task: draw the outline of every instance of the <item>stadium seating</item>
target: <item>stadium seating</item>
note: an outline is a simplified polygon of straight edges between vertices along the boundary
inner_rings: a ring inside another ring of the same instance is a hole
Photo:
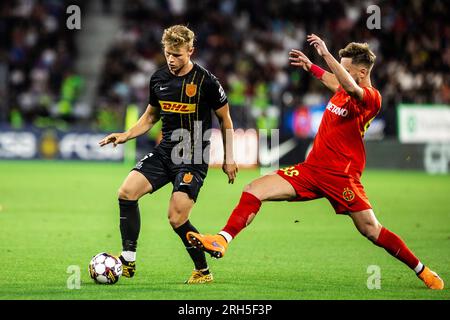
[[[396,135],[396,107],[398,103],[450,103],[450,28],[445,12],[449,12],[449,3],[442,1],[415,1],[413,6],[399,0],[379,3],[382,13],[381,30],[368,30],[366,23],[368,15],[363,1],[275,1],[263,2],[255,0],[193,1],[150,1],[136,0],[126,1],[118,11],[106,6],[103,15],[116,15],[119,31],[96,70],[98,78],[95,95],[87,103],[90,110],[88,119],[78,116],[73,109],[85,89],[85,75],[75,68],[79,49],[75,41],[85,30],[74,32],[62,27],[67,16],[65,9],[69,2],[43,1],[3,1],[0,5],[2,19],[0,55],[8,61],[1,63],[0,76],[8,81],[1,86],[0,122],[18,126],[25,123],[41,126],[53,126],[58,118],[71,126],[80,125],[108,130],[123,128],[124,108],[132,102],[143,108],[147,102],[149,75],[165,61],[161,51],[160,39],[163,28],[175,23],[186,23],[197,33],[195,60],[209,68],[219,79],[227,91],[237,127],[282,127],[283,112],[301,104],[319,103],[329,99],[325,90],[308,75],[287,66],[287,53],[290,48],[302,48],[316,63],[324,64],[310,48],[305,47],[305,35],[313,32],[324,37],[331,52],[335,54],[350,41],[367,41],[378,55],[373,84],[381,91],[383,98],[383,110],[380,116],[386,123],[384,130],[385,136]],[[428,16],[434,16],[433,22],[423,23]],[[83,12],[88,14],[91,6],[86,6]]]

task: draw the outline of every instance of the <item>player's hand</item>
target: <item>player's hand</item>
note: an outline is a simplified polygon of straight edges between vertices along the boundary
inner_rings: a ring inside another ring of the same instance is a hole
[[[302,52],[299,50],[293,49],[289,52],[289,56],[290,64],[293,66],[300,67],[309,72],[309,71],[311,67],[312,63],[306,55]]]
[[[125,143],[128,139],[128,135],[125,133],[112,133],[100,141],[99,142],[100,147],[102,147],[110,143],[113,143],[114,148],[115,147],[119,144],[121,144]]]
[[[234,161],[230,164],[224,163],[222,167],[223,172],[228,176],[228,182],[229,184],[233,184],[238,172],[238,167],[237,165]]]
[[[319,55],[323,57],[325,55],[329,54],[329,52],[326,46],[324,41],[320,39],[317,35],[313,34],[307,36],[307,40],[309,43],[309,44],[314,46],[314,47],[317,51]]]

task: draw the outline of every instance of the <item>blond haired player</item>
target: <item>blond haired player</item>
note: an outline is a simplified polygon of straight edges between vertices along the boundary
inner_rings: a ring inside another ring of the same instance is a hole
[[[110,134],[99,142],[101,147],[111,143],[117,145],[144,134],[152,128],[157,121],[162,120],[162,141],[155,149],[136,164],[119,189],[120,227],[123,251],[120,256],[124,269],[124,277],[134,277],[137,242],[140,230],[140,214],[137,200],[149,193],[153,193],[170,182],[174,186],[169,204],[168,219],[173,229],[179,236],[186,248],[194,264],[195,268],[191,276],[185,283],[189,284],[210,282],[214,279],[208,268],[204,253],[191,246],[186,239],[187,232],[198,230],[190,223],[189,216],[208,171],[208,153],[209,137],[204,135],[211,128],[212,112],[217,116],[223,133],[224,145],[228,144],[222,169],[227,176],[229,183],[233,183],[238,169],[233,159],[231,139],[227,139],[226,131],[233,129],[226,95],[217,78],[207,70],[191,60],[194,49],[194,32],[185,26],[175,25],[163,30],[162,43],[167,64],[152,75],[149,87],[149,103],[146,110],[135,125],[126,132]]]

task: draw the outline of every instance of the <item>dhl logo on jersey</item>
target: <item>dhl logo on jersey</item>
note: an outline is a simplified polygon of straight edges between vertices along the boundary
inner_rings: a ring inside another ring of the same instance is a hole
[[[186,114],[190,113],[194,113],[196,110],[196,104],[183,103],[179,102],[165,101],[159,101],[160,104],[163,111],[169,112]]]

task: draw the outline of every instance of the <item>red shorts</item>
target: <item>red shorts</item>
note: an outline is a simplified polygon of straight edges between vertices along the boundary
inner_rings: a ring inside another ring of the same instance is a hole
[[[329,171],[317,168],[304,163],[301,163],[294,166],[278,170],[277,173],[291,184],[297,193],[297,197],[290,201],[306,201],[326,197],[331,204],[337,214],[347,214],[352,212],[356,212],[372,208],[365,193],[363,186],[358,179],[347,174]]]

